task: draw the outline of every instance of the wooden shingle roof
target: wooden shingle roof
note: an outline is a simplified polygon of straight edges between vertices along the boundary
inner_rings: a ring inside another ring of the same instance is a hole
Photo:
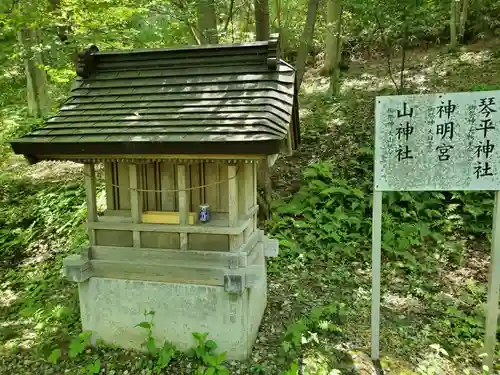
[[[165,154],[274,154],[284,149],[295,149],[300,141],[298,118],[297,93],[294,68],[279,58],[278,39],[269,41],[235,45],[221,45],[167,49],[132,50],[113,52],[100,52],[95,45],[80,55],[77,67],[78,76],[73,83],[70,96],[56,115],[46,121],[45,126],[11,142],[14,151],[38,160],[50,155]]]

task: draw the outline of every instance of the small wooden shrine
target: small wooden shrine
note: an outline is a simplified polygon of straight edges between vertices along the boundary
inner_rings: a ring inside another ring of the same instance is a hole
[[[278,38],[274,35],[271,40],[246,44],[108,52],[101,52],[94,45],[79,56],[76,77],[69,98],[54,117],[47,120],[45,126],[11,143],[14,151],[27,157],[30,162],[45,160],[69,160],[84,164],[87,199],[89,245],[78,255],[67,257],[64,267],[67,277],[78,283],[83,330],[93,330],[104,341],[128,348],[140,348],[144,340],[144,331],[134,326],[143,319],[144,311],[155,311],[154,334],[158,340],[170,341],[182,349],[193,345],[191,332],[207,332],[232,359],[247,358],[255,340],[266,303],[266,279],[265,256],[277,255],[277,241],[269,240],[257,226],[257,170],[259,163],[273,163],[278,153],[291,153],[299,143],[298,111],[294,69],[279,58]],[[96,200],[96,164],[105,171],[106,209],[98,211]]]

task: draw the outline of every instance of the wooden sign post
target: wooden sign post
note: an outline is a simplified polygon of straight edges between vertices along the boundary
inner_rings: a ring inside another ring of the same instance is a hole
[[[491,259],[490,264],[484,347],[485,363],[491,371],[493,367],[496,339],[500,282],[500,91],[376,97],[375,157],[374,164],[375,173],[374,186],[372,236],[372,359],[379,360],[380,302],[382,191],[426,191],[491,190],[496,191],[493,221]]]

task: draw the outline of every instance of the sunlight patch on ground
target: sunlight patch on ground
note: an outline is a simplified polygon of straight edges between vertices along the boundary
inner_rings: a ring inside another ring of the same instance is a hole
[[[307,108],[308,109],[300,109],[299,111],[299,115],[300,117],[298,118],[301,118],[312,115],[312,111],[311,110]]]
[[[23,156],[17,155],[13,155],[7,164],[6,171],[14,173],[21,177],[27,177],[36,181],[54,181],[63,179],[67,180],[70,179],[72,180],[81,176],[82,172],[82,165],[73,162],[53,161],[42,161],[36,164],[30,165]]]
[[[18,299],[19,298],[18,294],[8,287],[7,289],[0,290],[0,307],[8,307],[15,303]]]
[[[410,76],[406,77],[406,82],[410,82],[412,84],[417,88],[419,92],[424,93],[428,93],[432,92],[432,88],[426,86],[429,82],[428,78],[425,74],[421,73],[417,73],[417,74]]]
[[[7,337],[4,342],[0,346],[0,348],[10,351],[16,349],[30,349],[34,344],[38,336],[37,331],[32,327],[33,319],[20,319],[16,320],[11,320],[3,322],[0,326],[0,331],[5,331],[12,330],[12,327],[15,327],[15,337]]]
[[[329,78],[323,77],[312,77],[308,84],[304,84],[301,88],[301,91],[306,95],[314,94],[315,92],[322,91],[326,92],[328,90],[330,81]]]
[[[454,290],[462,289],[465,287],[469,290],[473,291],[481,286],[477,283],[477,279],[486,282],[488,277],[489,261],[488,257],[473,256],[475,257],[468,257],[468,261],[466,265],[462,266],[443,275],[447,285],[448,285]]]
[[[343,80],[342,84],[341,93],[346,94],[350,90],[362,90],[366,92],[377,92],[382,90],[393,85],[389,78],[382,78],[382,79],[371,76],[371,77],[364,73],[361,77],[353,78],[348,78]]]
[[[491,53],[488,51],[481,51],[477,52],[465,52],[459,55],[458,59],[462,62],[467,63],[472,65],[481,63],[489,61],[491,58]]]
[[[391,374],[406,375],[416,375],[417,373],[412,369],[412,365],[408,362],[404,360],[396,358],[388,355],[381,357],[381,365],[387,375]]]
[[[424,308],[418,299],[412,296],[404,296],[398,295],[387,291],[383,293],[383,303],[388,306],[388,307],[405,313],[422,311]]]

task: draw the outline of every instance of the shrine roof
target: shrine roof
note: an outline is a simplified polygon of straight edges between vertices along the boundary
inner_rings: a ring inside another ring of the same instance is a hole
[[[294,68],[279,58],[279,39],[275,35],[269,41],[231,45],[217,45],[161,49],[113,51],[100,51],[94,45],[79,55],[75,79],[69,96],[56,115],[46,120],[43,127],[11,142],[14,152],[25,155],[35,161],[46,159],[53,155],[85,155],[126,154],[272,154],[297,148],[300,140],[297,93]]]

